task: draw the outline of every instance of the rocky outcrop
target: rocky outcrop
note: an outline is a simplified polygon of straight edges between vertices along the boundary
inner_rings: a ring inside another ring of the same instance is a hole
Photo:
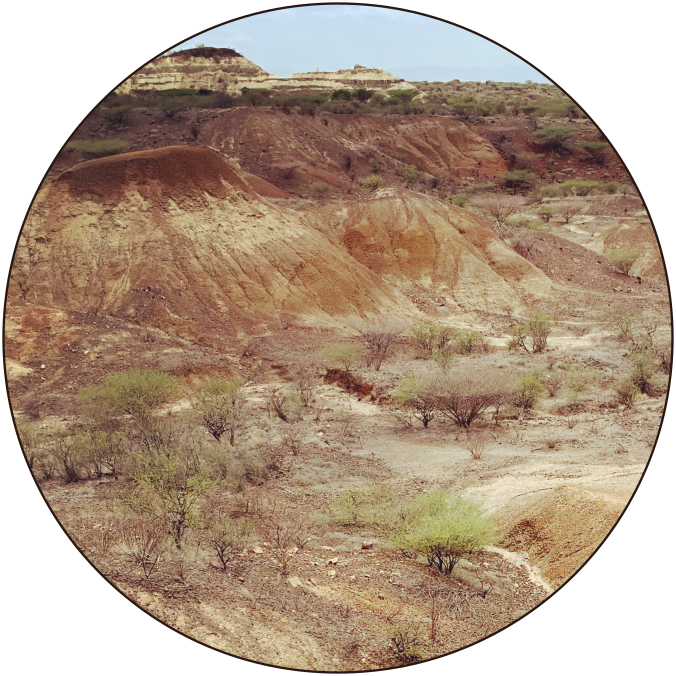
[[[196,48],[182,51],[156,59],[140,69],[126,80],[118,89],[118,93],[129,93],[135,90],[195,89],[229,90],[241,88],[241,82],[270,77],[265,71],[232,49],[206,48]]]
[[[286,77],[271,75],[232,49],[225,49],[205,47],[184,50],[157,58],[129,77],[116,91],[122,94],[138,90],[162,90],[178,88],[219,90],[238,93],[244,88],[291,92],[302,90],[320,90],[353,89],[364,87],[383,90],[413,89],[412,85],[379,69],[369,68],[357,65],[353,68],[331,72],[313,72],[296,74]]]

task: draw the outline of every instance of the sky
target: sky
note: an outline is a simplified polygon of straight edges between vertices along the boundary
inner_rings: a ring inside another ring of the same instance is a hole
[[[454,79],[482,81],[486,80],[524,82],[529,79],[535,82],[548,82],[547,78],[505,49],[471,32],[438,20],[398,10],[367,6],[328,5],[291,8],[270,12],[235,21],[207,31],[179,45],[177,49],[189,48],[201,43],[207,46],[232,48],[271,74],[283,76],[316,70],[331,71],[352,67],[356,64],[381,69],[408,80],[446,81]]]

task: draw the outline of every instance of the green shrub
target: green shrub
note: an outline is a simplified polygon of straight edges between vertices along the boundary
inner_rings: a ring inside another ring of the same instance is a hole
[[[75,150],[81,153],[85,159],[93,159],[118,154],[124,152],[128,147],[128,142],[120,139],[113,139],[109,140],[88,142],[86,141],[72,141],[66,146]]]
[[[525,321],[511,326],[508,331],[512,337],[508,344],[508,350],[520,348],[529,353],[539,353],[545,351],[552,326],[552,320],[551,316],[545,313],[535,313]]]
[[[374,94],[374,90],[362,88],[358,88],[355,92],[355,97],[360,101],[364,102],[369,100]]]
[[[124,121],[128,113],[135,107],[131,105],[121,105],[108,108],[99,108],[97,111],[100,116],[114,124],[120,124]]]
[[[551,184],[552,185],[547,185],[540,188],[539,193],[541,198],[551,198],[555,197],[559,194],[557,185]]]
[[[344,89],[338,89],[333,92],[331,96],[331,100],[337,100],[350,101],[353,99],[353,95],[352,91]]]
[[[105,408],[117,414],[127,414],[138,420],[146,421],[173,397],[178,389],[178,382],[176,378],[167,373],[134,369],[134,370],[110,376],[100,385],[88,387],[81,392],[80,397],[83,404],[88,407]]]
[[[338,523],[347,526],[363,526],[368,525],[387,530],[390,528],[397,511],[397,504],[394,499],[391,487],[383,484],[372,483],[366,486],[352,488],[339,495],[335,501],[335,516]]]
[[[350,369],[354,363],[358,361],[364,357],[364,351],[361,346],[348,343],[330,343],[320,351],[320,355],[331,362],[337,363],[345,372],[349,373]]]
[[[404,180],[410,183],[416,183],[420,178],[420,173],[417,168],[413,165],[407,165],[401,170],[401,175]]]
[[[477,504],[459,495],[449,495],[439,491],[435,491],[418,496],[400,508],[399,517],[390,535],[390,542],[408,557],[423,556],[427,561],[429,566],[438,569],[440,573],[450,574],[460,559],[465,558],[494,542],[496,530],[496,523],[484,514],[484,510]]]
[[[362,189],[373,192],[382,184],[383,180],[381,176],[371,175],[363,179],[362,184]]]
[[[599,187],[599,183],[594,181],[575,179],[570,179],[558,185],[558,192],[563,195],[567,196],[571,195],[580,196],[586,196],[592,193],[593,190]]]
[[[427,356],[432,356],[434,352],[447,346],[454,338],[455,332],[449,327],[438,324],[421,323],[413,327],[410,337],[411,341],[420,352]]]
[[[609,253],[607,257],[615,269],[622,274],[629,275],[631,268],[640,255],[637,251],[616,250]]]
[[[611,181],[606,183],[599,186],[599,190],[607,194],[613,194],[617,193],[620,189],[620,184],[616,182]]]
[[[203,386],[198,393],[194,407],[200,422],[214,438],[220,444],[221,437],[225,435],[231,446],[235,443],[236,432],[242,427],[245,415],[246,399],[242,391],[240,382],[223,379],[213,379]]]
[[[450,198],[453,205],[461,208],[465,208],[467,206],[469,199],[468,193],[459,193],[454,195]]]
[[[640,393],[640,389],[630,376],[617,380],[615,385],[615,389],[617,393],[619,402],[629,408],[633,408],[634,404]]]
[[[545,388],[539,378],[533,374],[526,374],[517,378],[514,385],[515,397],[515,404],[524,410],[530,410],[536,405]]]
[[[313,182],[310,187],[310,190],[317,195],[320,196],[326,195],[332,189],[330,185],[324,182]]]
[[[534,132],[533,136],[546,148],[552,150],[560,150],[566,148],[566,142],[576,133],[575,129],[568,126],[562,126],[556,125],[543,128],[544,129]]]
[[[537,175],[530,170],[526,169],[518,169],[503,174],[503,177],[508,188],[519,188],[530,184],[537,179]]]
[[[411,662],[419,659],[423,656],[426,643],[417,630],[402,623],[397,623],[390,628],[389,633],[390,640],[394,651],[398,659],[402,661]]]
[[[592,159],[601,165],[605,163],[610,145],[606,142],[600,142],[580,141],[577,145],[588,153]]]
[[[631,379],[641,393],[648,394],[652,393],[652,379],[656,372],[656,364],[653,355],[648,352],[637,352],[632,355],[632,359],[634,366],[630,374]]]
[[[541,220],[545,223],[549,222],[552,216],[552,207],[545,205],[541,205],[538,209],[538,215]]]

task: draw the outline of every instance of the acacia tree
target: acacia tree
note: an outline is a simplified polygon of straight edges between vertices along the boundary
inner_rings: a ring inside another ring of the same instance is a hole
[[[503,377],[487,371],[454,371],[438,379],[436,386],[437,393],[435,401],[439,413],[458,425],[467,429],[490,407],[496,405],[498,396],[505,388]]]

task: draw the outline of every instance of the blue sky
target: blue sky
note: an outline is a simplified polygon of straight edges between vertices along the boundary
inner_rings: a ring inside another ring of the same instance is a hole
[[[360,65],[379,68],[409,80],[479,80],[548,82],[546,78],[508,51],[473,33],[440,21],[402,11],[368,6],[326,5],[293,8],[275,11],[239,20],[213,29],[183,43],[179,48],[189,48],[200,42],[208,46],[233,48],[270,73],[282,76],[319,69],[329,71]]]

